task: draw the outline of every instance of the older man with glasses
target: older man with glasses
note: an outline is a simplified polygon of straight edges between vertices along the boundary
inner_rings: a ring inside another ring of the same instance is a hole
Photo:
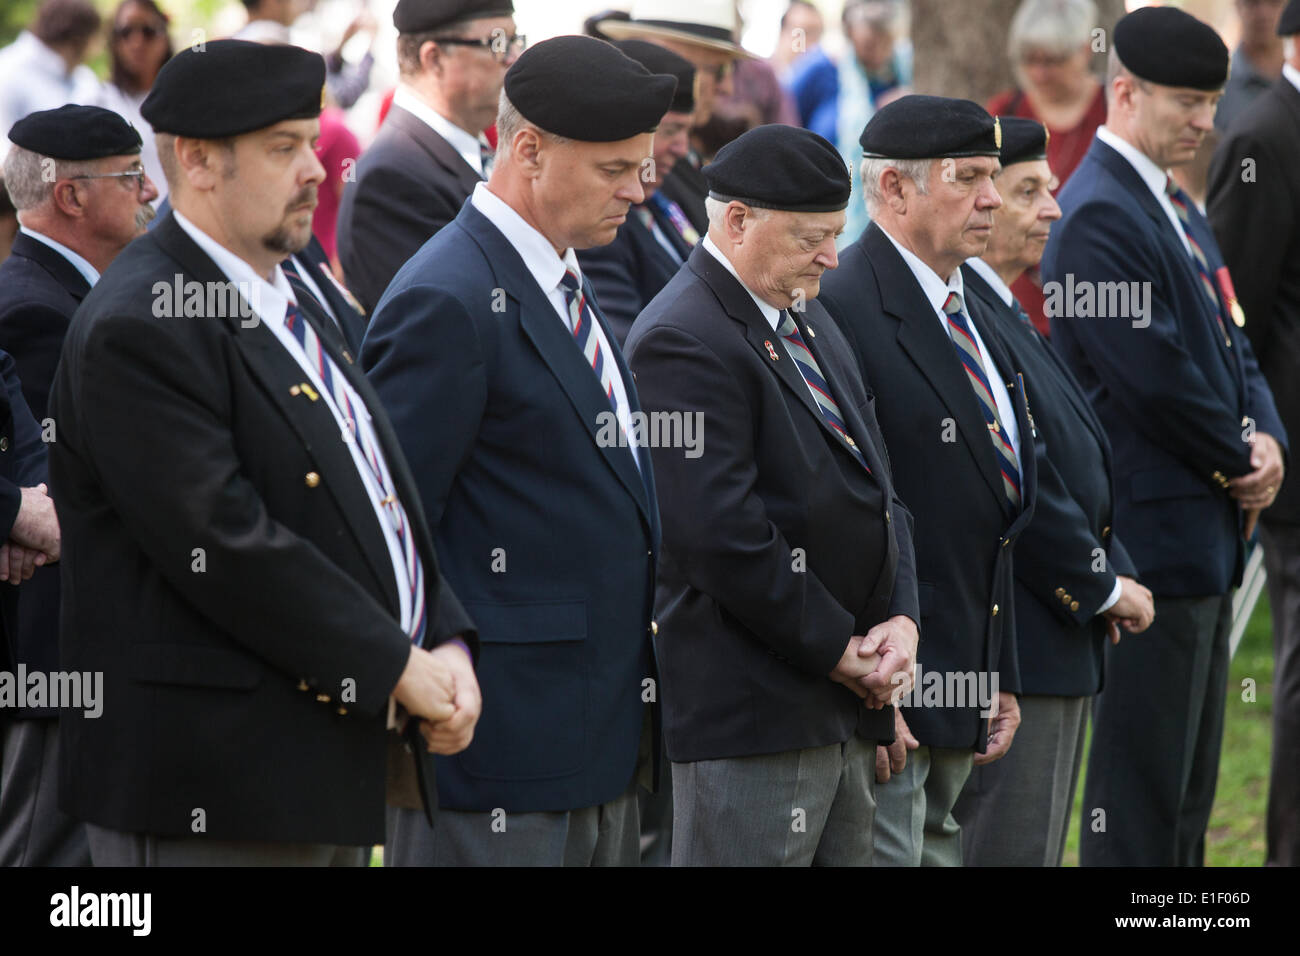
[[[106,268],[131,240],[143,233],[158,192],[140,165],[141,138],[118,114],[97,107],[70,105],[34,113],[14,125],[9,134],[13,146],[4,163],[4,183],[18,212],[20,227],[11,255],[0,268],[0,347],[12,355],[25,400],[37,421],[46,420],[49,390],[72,314]],[[54,709],[42,707],[3,711],[0,781],[0,865],[89,865],[89,853],[82,825],[57,810],[54,788],[58,743]],[[28,673],[58,671],[59,569],[43,566],[18,594],[6,593],[3,611],[7,662],[14,667],[25,665]],[[57,552],[57,526],[51,505],[46,516]],[[40,471],[44,471],[45,448],[39,444]],[[49,425],[45,440],[55,438]]]
[[[392,18],[399,32],[397,50],[401,79],[392,107],[376,139],[355,168],[355,180],[345,187],[338,218],[338,250],[348,284],[368,313],[373,310],[395,273],[429,238],[454,219],[476,185],[488,177],[493,152],[482,132],[494,123],[504,75],[527,43],[516,31],[511,0],[399,0]]]

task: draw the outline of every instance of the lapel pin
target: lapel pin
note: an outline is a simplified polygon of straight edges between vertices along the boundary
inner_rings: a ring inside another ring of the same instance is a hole
[[[302,392],[307,395],[310,400],[314,402],[319,399],[319,395],[310,384],[304,382],[299,386]]]
[[[811,326],[805,323],[805,328],[807,329],[808,333],[811,338],[816,338],[815,332]]]
[[[769,340],[765,340],[764,344],[772,361],[778,361],[779,357],[771,341]]]

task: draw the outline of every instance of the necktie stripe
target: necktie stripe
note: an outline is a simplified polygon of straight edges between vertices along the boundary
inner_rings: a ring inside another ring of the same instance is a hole
[[[1202,247],[1193,234],[1191,218],[1185,193],[1177,185],[1171,176],[1167,176],[1165,189],[1181,224],[1183,236],[1187,240],[1203,291],[1210,301],[1215,319],[1226,347],[1231,347],[1231,341],[1223,314],[1221,301],[1216,288],[1209,275],[1210,269],[1209,263]]]
[[[566,269],[560,283],[564,294],[572,322],[574,338],[585,359],[590,366],[615,413],[619,410],[614,390],[613,375],[600,347],[600,340],[596,334],[580,281],[573,271]]]
[[[788,312],[782,312],[782,323],[777,327],[777,333],[787,344],[787,350],[801,376],[812,391],[815,402],[825,421],[844,441],[847,449],[870,475],[871,470],[862,453],[848,434],[839,406],[831,394],[830,387],[822,373],[815,357],[807,347],[798,326]]]

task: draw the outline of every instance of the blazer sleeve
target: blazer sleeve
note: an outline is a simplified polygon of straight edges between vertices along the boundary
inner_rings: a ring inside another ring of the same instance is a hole
[[[673,503],[662,511],[664,549],[681,565],[689,582],[735,617],[763,644],[809,674],[824,678],[835,668],[855,630],[855,616],[839,604],[810,570],[794,570],[791,547],[767,515],[765,505],[754,490],[757,478],[753,436],[756,428],[745,393],[724,360],[688,331],[657,326],[638,339],[628,355],[643,410],[702,414],[708,452],[693,460],[670,448],[651,448],[659,498]]]
[[[364,587],[325,556],[314,543],[273,518],[241,464],[247,450],[231,427],[232,405],[224,370],[214,359],[219,346],[184,325],[142,315],[97,318],[56,375],[52,412],[62,429],[55,456],[87,454],[111,509],[165,582],[219,630],[289,678],[338,687],[346,678],[355,681],[357,713],[379,715],[408,660],[411,644],[397,621]],[[192,570],[195,548],[204,548],[207,558],[203,574]],[[58,502],[59,468],[55,468],[54,492]]]
[[[1110,204],[1091,203],[1074,212],[1068,227],[1053,238],[1058,245],[1053,280],[1072,272],[1077,283],[1135,281],[1147,283],[1151,295],[1148,327],[1137,329],[1124,319],[1053,319],[1054,323],[1067,323],[1105,388],[1127,411],[1133,423],[1151,443],[1166,450],[1217,488],[1212,476],[1216,470],[1232,478],[1251,472],[1249,446],[1243,441],[1241,417],[1210,386],[1183,343],[1179,323],[1164,292],[1168,279],[1146,244],[1132,241],[1137,228],[1129,214]]]
[[[479,331],[463,303],[454,296],[429,286],[415,285],[401,289],[385,301],[373,318],[362,346],[361,363],[390,417],[417,483],[428,524],[435,534],[457,475],[472,453],[487,405],[488,367]]]
[[[913,544],[914,524],[913,516],[900,499],[894,494],[891,504],[891,526],[895,533],[898,550],[898,561],[893,592],[887,616],[903,615],[910,618],[920,629],[920,616],[915,553]]]

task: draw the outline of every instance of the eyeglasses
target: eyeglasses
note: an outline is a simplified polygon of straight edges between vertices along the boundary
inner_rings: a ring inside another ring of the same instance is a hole
[[[136,187],[137,191],[142,192],[145,184],[146,172],[142,169],[132,169],[127,171],[112,173],[79,175],[70,178],[77,179],[95,179],[118,178],[124,179],[133,178],[136,180]]]
[[[133,33],[139,32],[144,40],[154,40],[163,34],[162,28],[149,24],[128,24],[114,29],[114,38],[121,40],[129,39]]]
[[[519,56],[527,47],[526,35],[518,34],[508,37],[502,33],[485,38],[434,37],[434,42],[446,45],[456,45],[480,48],[492,53],[498,62],[504,64],[513,56]]]

